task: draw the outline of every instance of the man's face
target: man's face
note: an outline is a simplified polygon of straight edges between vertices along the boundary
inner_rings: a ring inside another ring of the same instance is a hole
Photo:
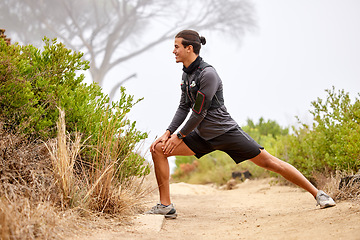
[[[189,46],[185,48],[184,47],[182,44],[182,42],[183,38],[175,38],[174,48],[173,53],[175,54],[176,62],[184,62],[187,58],[189,54]]]

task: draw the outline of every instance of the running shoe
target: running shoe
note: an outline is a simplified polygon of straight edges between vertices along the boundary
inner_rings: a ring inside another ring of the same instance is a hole
[[[171,204],[167,206],[161,205],[163,204],[158,203],[156,206],[152,207],[152,209],[144,213],[147,214],[155,214],[164,215],[166,219],[167,218],[170,219],[175,219],[177,216],[176,210],[175,209],[173,205],[174,204]]]
[[[320,208],[325,208],[335,206],[336,204],[334,200],[324,192],[321,190],[319,190],[316,196],[317,204],[318,205],[320,205]]]

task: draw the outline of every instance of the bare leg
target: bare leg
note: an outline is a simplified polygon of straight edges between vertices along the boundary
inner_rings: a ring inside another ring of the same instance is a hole
[[[266,169],[272,171],[281,175],[286,179],[291,182],[306,190],[310,193],[316,198],[316,195],[318,191],[318,189],[313,186],[297,169],[288,163],[281,160],[275,157],[270,154],[265,150],[262,150],[260,154],[251,160],[253,162],[257,165]]]
[[[160,143],[156,145],[155,150],[152,154],[152,158],[154,163],[155,173],[158,186],[159,189],[160,201],[162,204],[167,205],[171,204],[170,196],[169,181],[170,174],[169,169],[169,165],[167,157],[171,155],[164,155],[162,149],[162,143]],[[172,155],[171,156],[190,156],[195,154],[183,141],[174,151]]]

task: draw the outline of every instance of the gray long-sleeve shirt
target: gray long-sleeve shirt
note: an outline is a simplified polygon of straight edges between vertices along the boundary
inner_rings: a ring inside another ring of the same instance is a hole
[[[231,117],[224,105],[214,109],[210,109],[210,104],[205,104],[201,112],[197,112],[193,110],[189,118],[181,130],[180,130],[183,135],[188,135],[193,130],[195,130],[197,134],[206,140],[214,138],[237,126],[237,123]],[[222,82],[215,69],[212,66],[204,68],[198,77],[200,81],[200,86],[198,90],[205,96],[205,101],[211,101],[218,90],[222,90],[223,87]],[[180,103],[171,123],[168,128],[172,134],[184,122],[195,101],[191,101],[191,105],[186,102],[186,91],[182,91]],[[196,76],[195,71],[188,74],[184,72],[183,75],[183,81],[188,81],[189,84],[195,81]]]

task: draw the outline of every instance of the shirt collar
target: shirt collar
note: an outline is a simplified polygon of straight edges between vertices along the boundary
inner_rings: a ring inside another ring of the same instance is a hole
[[[192,74],[191,73],[200,66],[200,61],[201,63],[202,59],[199,55],[195,60],[195,61],[190,64],[187,68],[184,65],[183,67],[183,71],[188,74]]]

